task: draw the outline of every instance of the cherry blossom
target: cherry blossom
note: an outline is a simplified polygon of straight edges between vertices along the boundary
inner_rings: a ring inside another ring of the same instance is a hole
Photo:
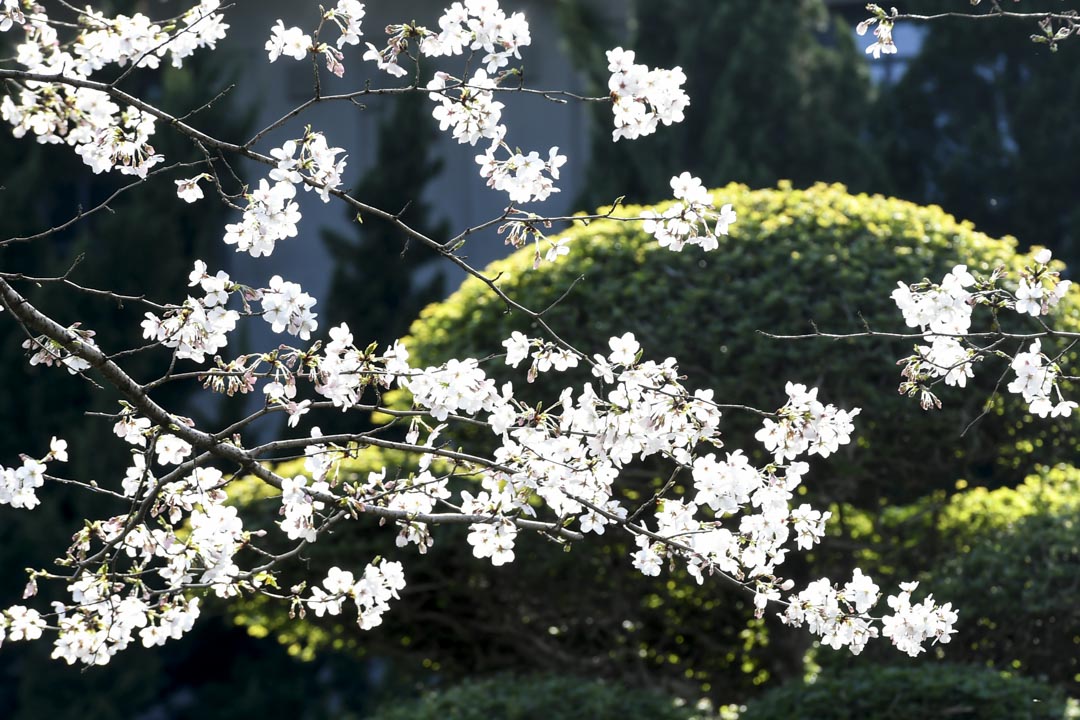
[[[661,214],[651,210],[643,211],[642,215],[645,219],[642,226],[644,231],[656,237],[659,245],[677,252],[682,250],[687,244],[700,245],[703,250],[710,251],[719,247],[718,235],[728,235],[730,226],[736,222],[737,216],[731,204],[724,204],[718,211],[714,205],[711,196],[699,179],[686,172],[671,179],[675,199],[682,201],[674,204]]]
[[[461,83],[445,72],[437,72],[427,86],[430,99],[437,103],[432,115],[438,121],[442,132],[452,128],[452,136],[459,142],[474,145],[481,139],[488,139],[497,142],[505,136],[506,128],[501,123],[501,114],[504,104],[494,100],[492,90],[497,86],[484,69],[478,69],[467,83]],[[456,95],[451,94],[451,90],[456,90]]]
[[[312,49],[312,38],[297,27],[286,28],[281,20],[278,20],[272,30],[271,38],[267,42],[265,47],[271,63],[275,62],[283,54],[296,60],[303,60]]]
[[[268,290],[262,291],[261,298],[263,309],[263,317],[277,333],[284,332],[298,336],[304,340],[310,339],[310,333],[317,329],[316,316],[310,309],[317,303],[315,299],[302,291],[301,286],[295,283],[284,281],[281,276],[275,275],[270,281]]]
[[[336,45],[339,49],[347,45],[358,45],[360,36],[362,35],[361,22],[365,14],[365,6],[357,0],[339,0],[336,6],[326,13],[326,17],[337,25],[341,33]]]
[[[631,139],[652,134],[661,122],[665,125],[681,122],[684,117],[683,112],[690,102],[682,87],[687,79],[681,68],[665,69],[651,69],[644,65],[634,63],[635,53],[620,47],[607,52],[608,69],[612,74],[607,85],[612,95],[615,120],[613,140],[617,141],[621,138]]]
[[[795,500],[811,472],[806,456],[829,457],[855,438],[859,408],[844,409],[818,399],[829,391],[788,381],[784,406],[764,416],[756,437],[770,457],[756,465],[751,449],[726,446],[719,403],[710,389],[696,389],[674,357],[653,357],[630,331],[577,348],[565,343],[540,312],[524,309],[457,253],[453,243],[414,232],[392,211],[369,207],[342,189],[345,153],[310,125],[292,132],[291,114],[241,145],[223,140],[91,76],[108,68],[158,69],[168,55],[175,66],[201,48],[213,49],[227,30],[218,0],[204,0],[169,22],[64,6],[76,23],[0,0],[0,31],[21,30],[14,57],[36,80],[18,76],[0,109],[15,136],[71,146],[93,173],[118,172],[151,183],[164,159],[151,142],[157,131],[176,132],[207,152],[193,177],[172,180],[178,202],[200,200],[204,179],[243,215],[224,229],[224,242],[259,259],[299,232],[298,185],[382,218],[485,281],[511,311],[527,313],[537,338],[516,331],[501,344],[516,379],[498,384],[486,371],[492,358],[462,357],[423,367],[413,366],[404,343],[368,344],[342,323],[320,337],[314,297],[280,274],[264,288],[247,287],[198,259],[188,276],[188,291],[166,302],[138,298],[147,350],[168,356],[169,368],[159,380],[135,380],[124,368],[126,352],[96,346],[92,329],[55,323],[0,277],[5,318],[23,325],[30,365],[61,365],[121,394],[120,410],[108,421],[130,460],[123,475],[89,483],[61,480],[117,502],[115,511],[77,525],[56,572],[32,568],[26,600],[45,579],[63,586],[49,613],[17,604],[0,613],[0,642],[52,638],[54,659],[100,666],[135,642],[154,648],[189,631],[200,614],[200,596],[260,595],[289,604],[294,612],[341,616],[350,600],[361,629],[376,627],[406,584],[400,561],[377,557],[361,569],[331,568],[320,582],[291,581],[288,560],[340,523],[375,521],[393,533],[402,559],[443,541],[438,525],[465,524],[470,552],[498,567],[515,561],[519,534],[539,531],[555,543],[578,542],[593,534],[625,533],[635,548],[621,560],[649,577],[680,568],[700,584],[713,579],[736,584],[752,595],[757,616],[778,603],[782,618],[856,654],[879,634],[913,655],[930,642],[948,642],[957,615],[949,605],[912,601],[914,582],[886,600],[893,613],[876,620],[871,613],[883,594],[858,568],[842,587],[822,577],[798,591],[781,574],[788,556],[823,543],[829,512]],[[401,58],[480,62],[457,76],[438,63],[427,87],[386,87],[386,94],[426,92],[441,130],[474,150],[482,178],[514,204],[544,201],[553,194],[567,158],[554,146],[543,153],[509,144],[502,99],[527,89],[515,64],[532,41],[524,14],[504,11],[496,0],[465,0],[446,7],[433,30],[414,23],[390,24],[384,47],[368,42],[363,57],[394,77],[409,76]],[[957,266],[940,282],[898,286],[892,298],[923,342],[904,370],[920,393],[932,379],[963,387],[978,353],[966,339],[976,304],[1039,318],[1049,313],[1069,289],[1040,250],[1013,292]],[[653,69],[635,62],[635,52],[618,48],[607,52],[610,97],[615,139],[636,138],[681,121],[689,103],[682,69]],[[663,247],[716,249],[738,219],[733,207],[713,199],[702,180],[684,172],[670,180],[676,202],[661,214],[645,212],[642,225]],[[344,47],[360,45],[365,6],[356,0],[343,0],[312,18],[311,34],[277,20],[265,45],[268,59],[322,57],[333,74],[344,74]],[[188,381],[225,395],[255,393],[258,410],[227,428],[206,429],[158,404],[158,383]],[[1037,339],[1011,359],[1016,378],[1007,386],[1040,415],[1068,415],[1077,405],[1061,398],[1059,369]],[[45,456],[0,469],[0,504],[31,511],[50,476],[49,463],[67,461],[67,443],[54,437]],[[402,435],[293,433],[310,409],[330,405],[344,412],[384,412],[395,418]],[[549,218],[510,207],[492,222],[514,247],[534,240],[536,263],[569,253],[565,239],[547,240],[541,228],[590,218]],[[642,460],[669,464],[686,486],[636,505],[623,490],[625,472]],[[224,357],[230,333],[256,316],[305,344]],[[264,484],[279,502],[279,520],[246,527],[234,492],[241,472]],[[363,445],[381,445],[416,455],[416,466],[380,467],[360,478],[343,464]],[[521,401],[514,388],[578,367],[577,381],[538,401]],[[223,174],[216,155],[239,157],[268,167],[252,187]],[[248,425],[267,414],[284,421],[282,439],[259,441]],[[874,54],[893,52],[890,19],[879,15]],[[488,435],[477,450],[456,445],[458,423]],[[269,463],[282,451],[303,459],[304,474]],[[388,391],[405,398],[400,407],[381,407]],[[468,489],[451,491],[450,478],[470,477]],[[289,139],[265,150],[270,131]],[[175,369],[187,361],[202,365],[194,373]],[[320,34],[337,27],[336,44]]]
[[[301,218],[298,204],[292,200],[296,193],[295,185],[288,181],[280,181],[271,186],[266,179],[261,179],[258,188],[248,196],[249,202],[240,223],[227,225],[224,243],[237,246],[237,251],[246,251],[254,257],[267,256],[272,254],[277,241],[296,236],[298,232],[297,225]]]
[[[464,3],[454,1],[438,21],[441,32],[425,34],[420,45],[421,52],[428,57],[459,55],[467,50],[486,53],[480,58],[487,73],[492,73],[507,65],[511,58],[521,59],[520,49],[531,44],[529,25],[521,12],[506,15],[496,0],[464,0]]]
[[[203,191],[198,184],[200,180],[206,179],[210,176],[203,174],[192,178],[179,180],[175,181],[177,186],[177,196],[181,199],[188,203],[192,203],[204,197]]]

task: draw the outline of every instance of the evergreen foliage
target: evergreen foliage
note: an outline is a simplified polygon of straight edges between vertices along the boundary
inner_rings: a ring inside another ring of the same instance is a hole
[[[412,702],[394,702],[383,707],[373,716],[373,720],[488,720],[496,717],[502,720],[690,720],[703,720],[703,716],[692,709],[667,697],[639,689],[592,680],[553,676],[521,677],[496,676],[492,678],[468,680],[458,685],[427,693]]]
[[[834,674],[824,674],[811,683],[798,681],[775,689],[749,704],[739,720],[910,720],[914,718],[956,718],[966,720],[1062,720],[1067,717],[1064,698],[1058,690],[1030,679],[970,666],[923,663],[889,667],[868,666]]]
[[[1031,28],[1017,22],[929,22],[920,50],[895,86],[882,88],[873,129],[874,145],[889,170],[888,190],[916,202],[934,202],[972,221],[989,234],[1022,234],[1029,243],[1046,245],[1071,265],[1080,258],[1080,211],[1075,200],[1076,187],[1080,187],[1080,168],[1073,160],[1080,151],[1080,138],[1075,131],[1075,109],[1080,103],[1080,42],[1062,42],[1057,53],[1030,41]],[[939,2],[922,2],[904,10],[915,12],[941,7]]]

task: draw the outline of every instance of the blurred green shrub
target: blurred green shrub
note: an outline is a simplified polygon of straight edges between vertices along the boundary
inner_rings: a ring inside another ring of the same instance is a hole
[[[885,589],[902,578],[922,577],[923,588],[958,608],[957,633],[949,644],[938,647],[938,653],[950,662],[980,664],[1015,671],[1060,685],[1073,694],[1080,693],[1080,606],[1076,601],[1080,572],[1080,469],[1064,466],[1041,468],[1016,488],[969,488],[947,499],[934,496],[909,505],[886,508],[879,515],[847,508],[848,535],[864,546],[858,563],[871,571]],[[852,667],[865,660],[821,647],[814,653],[814,660],[827,668]],[[887,648],[869,648],[868,656],[882,663],[896,659]]]
[[[539,720],[702,720],[704,716],[692,708],[660,694],[600,681],[557,676],[521,677],[501,675],[489,678],[470,680],[446,689],[429,692],[410,702],[387,704],[375,713],[373,720]]]
[[[1065,717],[1065,699],[1060,691],[1031,679],[976,667],[928,663],[924,662],[910,666],[867,666],[838,673],[819,676],[814,682],[792,682],[770,691],[750,703],[739,720],[905,720],[939,718],[971,720],[1060,720]]]

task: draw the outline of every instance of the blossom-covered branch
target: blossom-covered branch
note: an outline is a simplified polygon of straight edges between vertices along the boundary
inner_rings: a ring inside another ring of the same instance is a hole
[[[736,406],[706,390],[688,390],[675,358],[653,359],[630,332],[581,349],[566,342],[544,316],[550,308],[526,309],[458,252],[477,228],[499,226],[513,245],[536,241],[538,261],[556,262],[572,249],[554,241],[541,253],[542,227],[606,216],[552,217],[518,208],[556,194],[565,157],[557,147],[524,151],[509,143],[501,98],[611,101],[614,140],[632,140],[681,121],[689,102],[682,68],[648,68],[622,47],[608,51],[609,98],[524,88],[516,63],[533,41],[526,18],[492,0],[453,2],[437,20],[438,31],[413,23],[391,24],[380,42],[366,42],[365,65],[347,69],[344,48],[361,44],[365,6],[352,0],[319,11],[310,29],[276,23],[265,31],[268,62],[312,61],[314,96],[241,144],[222,140],[120,88],[133,66],[154,70],[167,55],[177,67],[194,52],[212,50],[230,27],[217,0],[204,0],[170,23],[71,8],[76,24],[2,0],[0,32],[22,29],[16,69],[0,68],[14,92],[0,101],[0,114],[16,136],[72,147],[94,174],[115,172],[155,183],[166,166],[150,140],[164,127],[191,142],[206,159],[187,177],[167,179],[179,202],[200,203],[210,188],[237,214],[222,230],[222,243],[261,259],[302,233],[298,188],[384,220],[484,283],[510,310],[531,318],[540,337],[515,333],[504,341],[506,365],[521,368],[525,385],[543,374],[587,368],[592,377],[536,404],[521,400],[512,381],[498,386],[476,357],[416,368],[402,342],[383,348],[356,339],[347,325],[320,329],[316,299],[289,278],[274,274],[263,287],[245,286],[200,258],[188,276],[188,297],[152,303],[137,321],[148,345],[126,350],[98,346],[93,328],[63,324],[34,305],[12,285],[35,277],[27,272],[0,272],[2,317],[25,332],[30,364],[57,365],[107,386],[123,399],[111,429],[131,460],[124,475],[95,485],[55,480],[68,488],[103,489],[116,514],[81,522],[55,569],[32,569],[23,600],[32,600],[47,581],[58,585],[49,611],[14,604],[0,614],[0,641],[53,638],[53,656],[70,663],[102,664],[137,640],[149,647],[183,635],[198,618],[201,595],[258,594],[290,604],[295,612],[337,615],[351,601],[361,628],[374,627],[407,587],[408,559],[436,543],[438,525],[466,524],[471,552],[497,566],[514,561],[519,532],[537,532],[563,545],[618,529],[633,536],[636,550],[624,560],[648,576],[681,566],[699,583],[714,575],[752,592],[759,615],[775,603],[784,620],[858,653],[869,639],[881,634],[910,655],[949,639],[956,616],[949,605],[911,599],[912,583],[887,599],[890,612],[871,615],[883,593],[861,570],[842,586],[822,577],[799,592],[781,573],[788,553],[809,550],[822,540],[829,513],[794,500],[810,469],[806,457],[828,458],[853,439],[859,410],[825,403],[816,388],[786,382],[778,411],[751,410],[764,418],[756,438],[771,461],[755,466],[750,449],[724,447],[720,414]],[[431,238],[341,188],[346,152],[317,127],[303,126],[277,147],[256,150],[271,131],[287,128],[320,102],[401,94],[425,92],[439,126],[460,144],[478,147],[479,175],[509,202],[500,216],[446,239]],[[686,172],[671,180],[676,203],[663,214],[634,218],[671,251],[715,249],[738,221],[732,208]],[[394,528],[400,559],[378,558],[316,578],[296,577],[295,556],[327,534],[369,520]],[[221,430],[206,429],[159,402],[163,384],[193,380],[218,395],[255,397],[260,408]],[[393,423],[360,432],[323,435],[316,427],[289,437],[315,405],[355,414],[383,407],[383,393],[403,390],[412,404],[392,410]],[[46,455],[0,469],[0,503],[27,510],[38,504],[50,461],[65,462],[68,447],[54,437]],[[322,65],[338,77],[370,70],[395,78],[419,74],[420,59],[440,64],[429,83],[324,96],[319,80]],[[628,468],[649,459],[693,479],[693,491],[680,496],[667,484],[645,504],[630,505],[622,487]],[[416,467],[384,467],[359,478],[341,469],[367,445],[408,452]],[[242,322],[259,318],[285,341],[268,350],[230,355],[230,339]],[[280,520],[259,522],[236,507],[245,475],[271,489]],[[165,347],[170,361],[158,379],[140,383],[121,364],[134,353]],[[1025,292],[1023,309],[1042,308],[1056,293],[1037,272]],[[287,416],[282,438],[257,441],[252,425],[273,412]],[[253,160],[266,170],[248,186],[233,175],[227,158]],[[279,453],[304,457],[304,473],[282,475],[270,462]],[[459,448],[455,428],[464,424],[485,437],[475,448]],[[13,241],[47,241],[68,224]],[[957,274],[944,295],[964,288],[968,277]]]

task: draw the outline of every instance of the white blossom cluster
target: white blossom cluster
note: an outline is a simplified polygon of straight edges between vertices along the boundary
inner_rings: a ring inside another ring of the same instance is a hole
[[[665,69],[651,69],[644,65],[635,63],[635,52],[620,47],[606,52],[611,74],[608,85],[613,102],[615,128],[613,132],[613,140],[617,141],[621,138],[633,139],[651,134],[656,131],[660,122],[666,125],[682,122],[685,108],[689,105],[689,98],[682,88],[687,79],[681,68]]]
[[[108,17],[89,8],[79,11],[82,30],[71,42],[62,42],[56,29],[66,24],[51,19],[40,5],[25,13],[6,0],[0,13],[0,32],[20,25],[26,37],[16,48],[16,60],[29,72],[86,81],[92,73],[111,65],[156,68],[165,54],[171,54],[172,65],[177,68],[200,47],[214,48],[229,27],[222,19],[219,0],[205,0],[185,13],[169,30],[141,15]],[[124,109],[112,102],[106,92],[88,87],[29,80],[20,84],[17,102],[6,94],[0,102],[0,118],[11,124],[16,138],[32,132],[40,143],[65,143],[71,145],[96,174],[112,170],[145,178],[150,169],[164,160],[149,143],[155,124],[151,116],[132,106]]]
[[[346,600],[352,600],[358,613],[358,625],[364,631],[381,625],[383,615],[389,608],[389,600],[399,598],[399,593],[406,585],[403,566],[398,562],[384,560],[368,564],[358,581],[351,572],[335,567],[331,567],[321,587],[312,588],[310,598],[304,602],[321,618],[324,614],[339,615]]]
[[[420,44],[420,51],[427,57],[462,55],[465,51],[485,53],[480,59],[488,73],[493,73],[507,65],[511,58],[521,59],[520,49],[531,44],[529,25],[523,13],[517,12],[508,15],[500,8],[497,0],[465,0],[452,3],[438,21],[440,31],[436,33],[428,32],[424,34]]]
[[[827,578],[817,580],[795,596],[781,617],[787,624],[804,625],[827,645],[836,649],[846,646],[858,655],[870,639],[879,636],[879,630],[868,613],[880,596],[880,588],[857,568],[851,580],[841,588],[833,586]],[[890,639],[898,649],[912,656],[923,653],[927,641],[949,643],[958,616],[949,603],[937,605],[930,594],[921,603],[911,604],[911,594],[918,586],[918,582],[900,583],[901,592],[888,597],[887,602],[893,613],[882,616],[880,634]]]
[[[558,147],[552,147],[549,151],[547,159],[543,159],[535,150],[525,155],[519,152],[511,152],[506,159],[498,159],[496,155],[498,148],[493,145],[485,154],[476,156],[476,161],[481,167],[480,174],[487,182],[488,187],[507,193],[511,201],[517,203],[541,202],[545,200],[553,193],[560,192],[553,182],[559,178],[559,169],[567,160],[566,156],[558,154]]]
[[[303,340],[309,340],[311,333],[317,329],[316,314],[311,312],[317,300],[303,291],[299,284],[283,280],[281,276],[276,275],[271,278],[268,289],[260,291],[263,312],[262,316],[271,326],[275,333],[287,332],[292,335],[298,336]]]
[[[279,18],[271,30],[271,36],[264,47],[268,55],[269,62],[273,63],[283,55],[299,61],[304,59],[312,52],[324,55],[328,70],[340,78],[344,75],[345,69],[343,62],[344,56],[340,49],[347,45],[358,45],[362,34],[362,21],[366,13],[365,6],[357,0],[339,0],[336,6],[324,12],[322,17],[324,25],[328,21],[337,27],[340,33],[335,45],[318,43],[308,34],[298,27],[286,27]]]
[[[144,337],[173,349],[178,359],[189,359],[202,364],[208,355],[214,355],[227,345],[229,333],[234,330],[241,316],[239,312],[226,307],[232,293],[242,289],[245,301],[254,300],[261,302],[263,318],[276,333],[286,332],[307,341],[317,328],[317,315],[311,311],[317,301],[296,283],[289,282],[276,275],[272,277],[267,288],[242,288],[222,270],[211,276],[204,261],[196,260],[193,272],[189,273],[190,287],[199,286],[205,294],[202,298],[188,297],[182,306],[169,308],[160,315],[146,311],[142,324]]]
[[[206,263],[196,260],[195,268],[189,276],[191,287],[199,285],[205,294],[203,298],[187,297],[182,306],[167,311],[161,316],[149,311],[145,313],[142,325],[144,337],[174,350],[177,358],[193,360],[198,363],[204,362],[206,355],[213,355],[227,344],[227,334],[235,329],[240,316],[238,312],[225,307],[234,284],[223,270],[211,277],[207,272]]]
[[[340,187],[342,174],[346,165],[345,157],[338,159],[338,155],[345,151],[341,148],[329,146],[324,135],[319,132],[308,132],[300,142],[293,140],[286,141],[280,148],[272,150],[270,154],[277,162],[277,166],[270,174],[270,179],[279,183],[283,181],[294,185],[303,183],[306,192],[315,188],[324,202],[329,202],[329,192]],[[305,176],[311,179],[311,183],[304,183]]]
[[[534,382],[539,373],[546,372],[550,370],[561,372],[578,366],[578,354],[550,342],[545,342],[529,338],[519,331],[514,331],[510,337],[501,344],[507,349],[505,361],[507,365],[515,368],[531,354],[532,360],[527,376],[528,383]]]
[[[301,219],[298,203],[294,201],[296,194],[296,185],[301,184],[308,190],[315,189],[324,202],[328,202],[330,192],[338,188],[346,164],[344,158],[337,158],[344,150],[336,147],[330,147],[322,133],[308,132],[301,141],[290,140],[270,152],[277,164],[268,177],[273,183],[261,178],[258,188],[246,196],[248,203],[240,222],[226,225],[225,244],[235,245],[238,252],[248,252],[252,257],[269,256],[274,251],[277,241],[296,236],[298,232],[297,225]]]
[[[1034,268],[1021,276],[1019,286],[1015,292],[1015,312],[1036,317],[1049,314],[1053,309],[1067,294],[1071,285],[1071,281],[1061,279],[1059,274],[1048,269],[1052,258],[1051,250],[1045,248],[1034,254]]]
[[[827,457],[838,450],[839,446],[849,443],[851,434],[854,430],[853,418],[861,412],[858,408],[848,411],[839,409],[832,405],[824,405],[817,398],[817,388],[807,389],[805,385],[788,382],[785,387],[789,400],[777,413],[777,420],[767,418],[755,436],[775,458],[778,464],[805,454]]]
[[[937,284],[926,281],[909,286],[901,282],[891,296],[903,315],[908,327],[919,328],[930,344],[915,346],[915,354],[901,361],[905,364],[900,392],[909,395],[919,394],[922,408],[940,407],[940,401],[927,386],[927,381],[941,377],[946,385],[965,387],[968,379],[974,377],[974,363],[981,353],[964,337],[971,331],[973,311],[977,305],[1014,310],[1017,314],[1037,317],[1048,314],[1068,293],[1072,283],[1050,269],[1051,251],[1043,248],[1034,254],[1032,266],[1024,269],[1015,292],[1009,293],[996,286],[1004,271],[997,271],[990,279],[980,281],[963,265],[957,265]],[[1057,382],[1060,373],[1055,364],[1042,353],[1041,342],[1035,339],[1026,352],[1017,352],[1010,363],[1017,377],[1006,387],[1011,392],[1022,395],[1031,412],[1042,417],[1069,416],[1077,403],[1064,400]]]
[[[493,411],[503,400],[496,389],[495,382],[487,377],[476,359],[469,358],[464,360],[453,359],[442,365],[429,367],[397,377],[398,385],[412,392],[415,402],[427,409],[436,420],[443,421],[452,413],[462,412],[469,415],[475,415],[482,411]]]
[[[330,492],[329,484],[323,481],[317,481],[309,484],[306,476],[298,475],[290,479],[283,479],[281,500],[282,504],[281,513],[284,518],[279,524],[283,532],[291,539],[302,539],[308,542],[314,542],[318,539],[315,524],[315,513],[325,507],[325,503],[315,499],[314,494]]]
[[[388,350],[383,359],[385,365],[366,351],[355,348],[352,335],[347,325],[343,323],[329,330],[330,343],[326,343],[315,380],[315,391],[332,402],[334,406],[346,410],[357,404],[366,387],[373,382],[384,388],[389,388],[395,372],[408,372],[408,352],[401,343],[396,343]]]
[[[401,24],[389,25],[386,29],[388,37],[386,46],[381,49],[369,42],[363,59],[376,62],[379,69],[399,78],[409,73],[399,62],[399,57],[407,52],[410,39],[417,39],[419,53],[426,57],[458,56],[468,51],[472,53],[483,52],[481,60],[487,73],[493,73],[506,66],[511,58],[521,59],[520,48],[531,44],[529,25],[521,12],[506,15],[496,0],[465,0],[452,3],[439,19],[439,33],[420,26]]]
[[[432,113],[443,131],[451,130],[452,137],[460,143],[474,145],[482,138],[497,143],[503,139],[507,129],[501,122],[504,104],[494,99],[493,89],[497,87],[495,80],[483,69],[478,69],[466,83],[459,82],[446,72],[437,72],[427,86],[429,97],[436,105]],[[448,89],[448,86],[457,92],[453,95]]]
[[[265,179],[261,179],[258,188],[247,196],[248,204],[244,211],[241,222],[227,225],[224,240],[226,244],[235,245],[238,252],[248,252],[252,257],[269,256],[273,251],[277,241],[297,236],[297,224],[301,218],[298,205],[294,200],[296,193],[295,185],[287,180],[281,180],[272,185]]]
[[[686,172],[672,178],[670,183],[677,202],[661,214],[651,210],[642,211],[644,232],[655,236],[660,246],[678,252],[688,244],[701,246],[704,251],[716,250],[719,246],[717,235],[728,235],[730,226],[736,222],[737,216],[731,204],[724,204],[718,211],[714,205],[711,195],[699,179]]]
[[[126,586],[98,574],[86,574],[70,583],[71,604],[53,603],[58,629],[53,656],[71,663],[104,665],[138,636],[145,647],[160,645],[189,631],[199,613],[199,598],[185,599],[182,590],[194,583],[208,587],[221,597],[236,595],[241,571],[234,558],[249,539],[236,508],[225,504],[224,476],[217,468],[197,468],[171,482],[159,482],[148,473],[145,456],[136,452],[133,465],[123,484],[125,494],[152,503],[149,513],[158,522],[132,525],[126,514],[88,525],[75,535],[69,554],[73,557],[87,556],[99,542],[102,548],[115,548],[130,560],[135,575],[145,575],[144,580]],[[153,594],[146,585],[150,572],[165,582],[165,587]],[[27,591],[28,597],[37,591],[33,579]],[[130,427],[141,427],[144,423],[132,418]],[[172,436],[164,435],[157,439],[158,445]],[[156,484],[155,495],[148,490]]]
[[[1057,383],[1060,373],[1056,365],[1050,361],[1041,351],[1041,340],[1034,340],[1026,351],[1017,353],[1010,366],[1017,376],[1006,387],[1011,392],[1021,395],[1029,405],[1029,410],[1040,417],[1069,417],[1077,406],[1075,401],[1065,400]]]
[[[952,610],[951,603],[939,606],[934,603],[932,595],[928,595],[921,603],[911,604],[911,595],[917,588],[918,582],[900,583],[901,592],[897,595],[888,597],[888,605],[895,612],[882,618],[882,634],[890,639],[897,648],[912,656],[916,656],[923,652],[926,641],[948,643],[954,631],[953,627],[957,619],[957,613]]]
[[[36,494],[36,490],[44,485],[48,461],[68,462],[66,441],[53,437],[50,442],[50,451],[41,461],[23,455],[21,466],[10,468],[0,465],[0,505],[9,505],[14,508],[31,509],[39,505],[40,501]]]
[[[83,358],[73,354],[70,350],[54,340],[43,335],[35,338],[25,340],[22,345],[29,355],[29,365],[34,366],[40,364],[49,367],[56,365],[62,366],[72,375],[80,373],[90,369],[90,363]],[[76,338],[76,343],[94,348],[98,347],[92,339],[95,331],[80,329],[77,323],[68,328],[69,335]]]
[[[88,8],[83,10],[81,21],[86,27],[71,48],[76,59],[75,70],[82,76],[88,76],[112,63],[122,67],[130,63],[140,67],[157,68],[162,57],[169,53],[172,66],[178,68],[198,49],[204,47],[214,48],[217,41],[223,39],[229,26],[223,22],[223,17],[219,12],[221,0],[204,0],[182,15],[177,26],[170,31],[139,12],[130,17],[120,14],[112,18]]]
[[[31,641],[41,638],[47,624],[37,610],[21,605],[14,605],[0,613],[0,645],[2,645],[5,639],[11,641]]]
[[[93,577],[72,585],[72,604],[54,603],[55,624],[58,628],[52,656],[69,664],[104,665],[135,641],[136,632],[144,648],[162,645],[167,639],[178,639],[192,628],[199,615],[199,598],[186,599],[180,594],[157,601],[150,601],[131,595],[125,597],[111,592],[112,587]]]
[[[931,377],[942,377],[947,385],[965,386],[968,378],[974,375],[971,360],[975,355],[961,343],[959,336],[970,330],[974,295],[967,289],[977,282],[965,265],[958,265],[945,275],[940,284],[914,290],[901,282],[891,296],[901,311],[908,327],[918,327],[924,332],[928,332],[929,345],[916,346],[919,362],[905,370],[905,376],[910,377],[923,370]],[[937,401],[924,395],[923,406]]]
[[[813,633],[821,637],[823,643],[835,649],[849,647],[853,654],[861,653],[869,639],[878,637],[879,631],[868,614],[880,597],[879,587],[857,568],[851,580],[841,588],[835,587],[827,577],[808,584],[807,588],[792,597],[781,618],[785,623],[798,626],[804,625]]]
[[[354,347],[347,326],[335,327],[323,355],[310,356],[316,370],[274,379],[272,394],[294,398],[297,379],[309,377],[317,390],[345,405],[358,403],[366,387],[396,386],[409,390],[415,405],[440,422],[459,415],[483,418],[500,441],[490,463],[472,468],[481,477],[478,490],[462,491],[456,512],[481,519],[472,522],[467,539],[475,555],[500,565],[514,561],[520,519],[537,517],[541,507],[564,521],[575,518],[582,532],[602,534],[609,525],[625,523],[630,511],[615,494],[615,481],[627,464],[656,455],[691,469],[696,494],[685,499],[660,498],[650,518],[629,526],[638,546],[630,561],[644,574],[659,574],[667,562],[681,562],[700,583],[707,575],[722,574],[753,589],[760,613],[769,601],[780,600],[791,585],[776,575],[792,545],[805,551],[821,540],[829,513],[791,502],[809,467],[799,456],[817,454],[826,457],[851,439],[853,411],[843,411],[817,401],[817,390],[788,383],[788,401],[757,435],[775,457],[775,464],[756,469],[738,449],[722,458],[698,452],[701,446],[720,447],[719,414],[709,391],[688,392],[681,386],[675,360],[642,361],[640,345],[631,333],[609,339],[609,352],[589,360],[600,389],[588,383],[576,393],[568,387],[551,407],[524,405],[515,399],[510,382],[499,389],[474,360],[456,360],[423,369],[409,368],[404,349],[396,345],[381,356]],[[224,476],[210,467],[191,470],[175,480],[152,477],[143,452],[152,446],[160,466],[177,466],[191,456],[192,446],[171,432],[155,432],[147,420],[125,412],[115,432],[139,449],[123,484],[125,494],[152,502],[152,516],[168,521],[168,526],[128,528],[123,515],[89,527],[75,541],[84,556],[94,541],[118,545],[141,571],[152,567],[167,584],[165,596],[195,582],[225,597],[240,592],[248,581],[235,557],[250,538],[233,507],[225,505]],[[414,544],[423,552],[434,539],[417,519],[451,503],[445,480],[430,473],[431,455],[427,453],[418,473],[388,485],[385,469],[341,493],[332,477],[335,464],[343,455],[315,431],[304,453],[314,481],[303,475],[281,479],[281,533],[291,541],[316,542],[325,513],[347,501],[396,512],[400,545]],[[864,626],[870,581],[859,574],[842,592],[833,592],[827,580],[815,584],[792,599],[784,620],[807,625],[833,645],[848,644],[856,651],[878,631]],[[146,601],[134,591],[110,600],[108,611],[95,600],[67,617],[74,629],[59,633],[58,657],[103,663],[102,654],[80,655],[81,637],[95,623],[88,616],[126,608],[124,616],[108,616],[112,635],[96,638],[107,654],[122,649],[140,627],[153,643],[170,636],[172,625],[150,622]],[[361,627],[374,627],[399,585],[370,568],[359,582],[337,570],[304,602],[318,613],[339,613],[346,598],[357,602]],[[571,367],[583,360],[570,351],[518,334],[506,340],[507,362],[515,366],[531,357],[530,375]],[[916,613],[936,620],[927,638],[947,639],[951,624],[948,605],[939,610],[929,600],[900,613],[889,633],[908,652],[918,644]],[[414,421],[407,440],[422,452],[436,449],[442,426],[430,429],[422,444]],[[175,531],[185,521],[189,530],[182,541]]]
[[[496,101],[493,93],[498,81],[490,77],[485,69],[478,69],[466,83],[444,72],[438,72],[428,84],[429,96],[436,104],[433,114],[443,131],[451,130],[452,135],[459,143],[473,145],[482,139],[491,141],[489,148],[475,159],[481,167],[480,174],[493,189],[507,193],[512,202],[523,203],[546,200],[551,194],[560,191],[553,183],[559,178],[559,170],[566,161],[566,156],[558,154],[558,147],[551,147],[545,160],[536,150],[526,154],[509,148],[504,141],[506,127],[501,123],[503,103]]]

